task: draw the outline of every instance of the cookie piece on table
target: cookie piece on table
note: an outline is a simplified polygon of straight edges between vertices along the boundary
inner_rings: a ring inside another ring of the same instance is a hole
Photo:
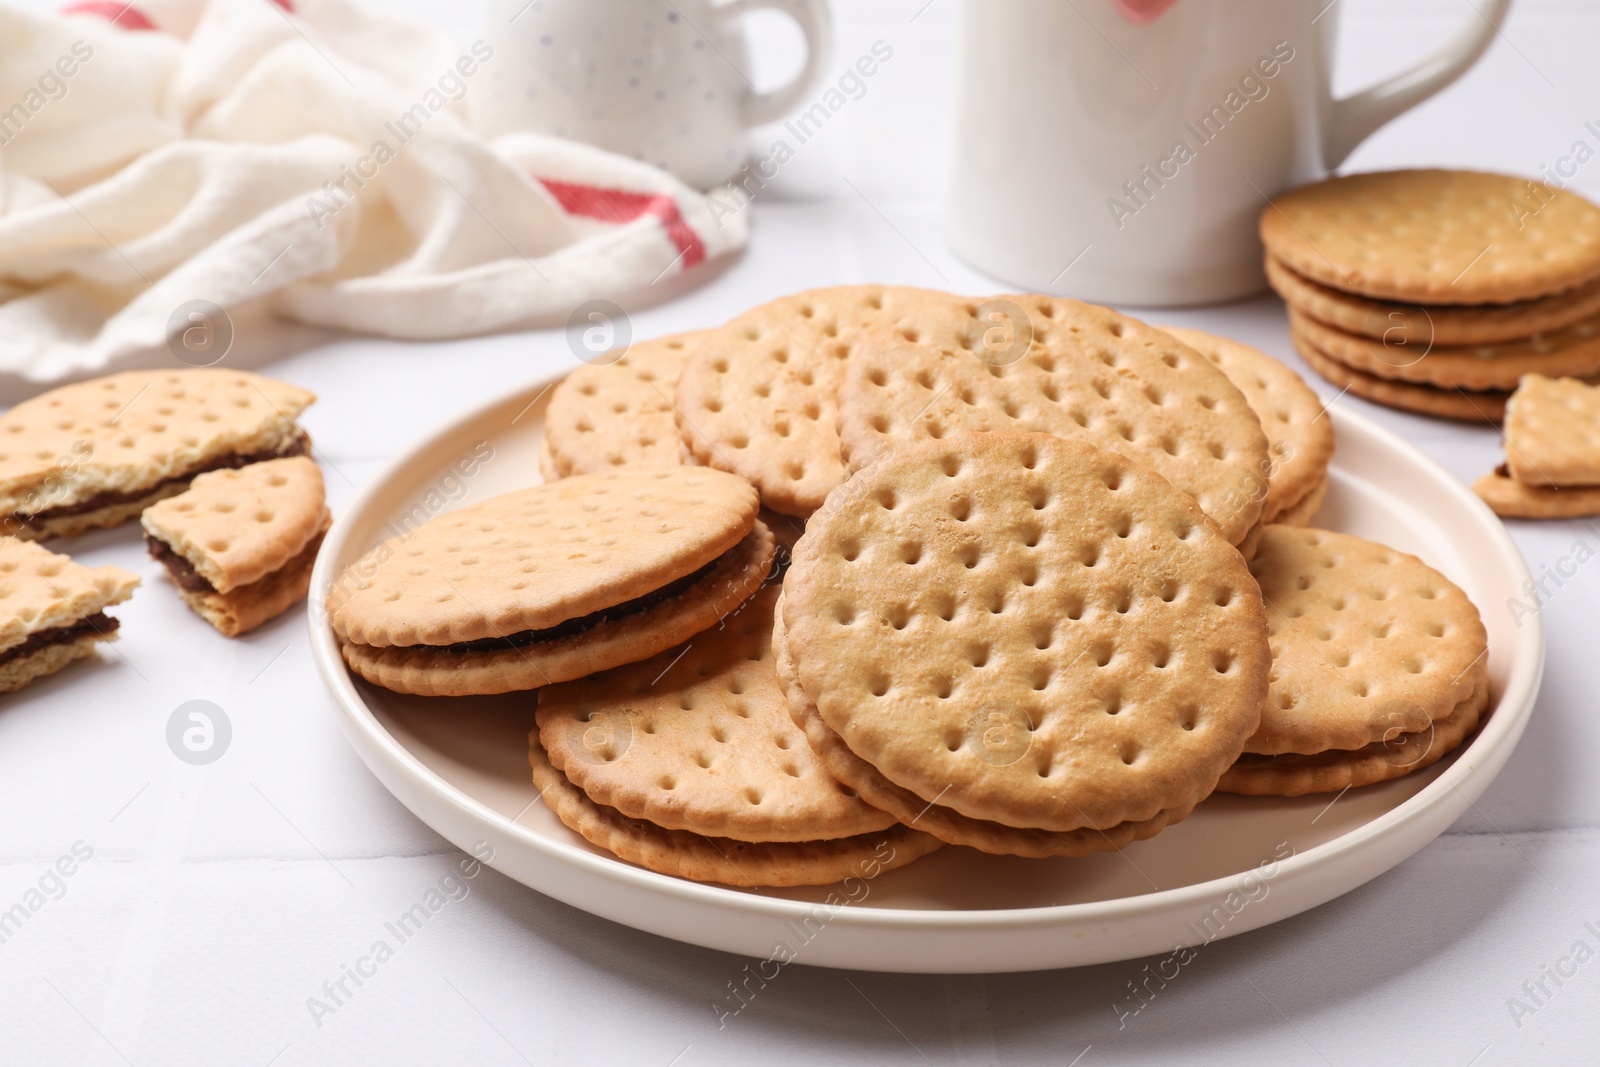
[[[1510,476],[1507,466],[1503,465],[1493,473],[1480,478],[1471,485],[1475,493],[1498,515],[1504,518],[1539,519],[1573,518],[1600,515],[1600,486],[1555,488],[1531,486]]]
[[[1476,607],[1456,585],[1415,557],[1349,534],[1274,525],[1268,527],[1250,569],[1259,582],[1271,629],[1272,683],[1258,729],[1245,744],[1246,754],[1218,785],[1219,791],[1292,795],[1368,784],[1410,773],[1443,757],[1470,732],[1487,704],[1487,635]]]
[[[1312,513],[1320,504],[1321,495],[1314,495],[1319,485],[1325,494],[1327,470],[1335,448],[1332,420],[1326,417],[1325,405],[1293,369],[1255,348],[1221,336],[1190,328],[1162,327],[1168,333],[1200,353],[1218,367],[1241,392],[1258,417],[1268,441],[1269,476],[1263,523],[1284,522],[1283,516],[1297,507],[1304,511],[1308,502]]]
[[[115,640],[120,620],[104,613],[107,607],[127,600],[141,579],[115,566],[88,568],[40,546],[12,538],[0,538],[0,693],[12,693],[37,678],[57,672],[76,660],[91,655],[97,642]]]
[[[703,333],[690,333],[634,343],[612,363],[579,366],[553,389],[545,417],[545,438],[549,461],[546,480],[604,470],[619,466],[674,466],[684,462],[686,450],[681,443],[673,410],[673,399],[679,374]]]
[[[1524,375],[1508,402],[1504,425],[1507,466],[1512,477],[1526,485],[1552,488],[1600,486],[1600,388],[1572,379],[1553,379],[1535,374]]]
[[[1590,319],[1554,334],[1528,340],[1487,345],[1457,346],[1393,344],[1349,334],[1320,323],[1292,309],[1289,313],[1291,332],[1305,338],[1323,354],[1351,368],[1376,377],[1449,389],[1486,390],[1510,390],[1528,373],[1561,376],[1590,376],[1600,373],[1600,318]]]
[[[757,493],[739,477],[703,467],[621,469],[576,477],[504,495],[437,517],[374,548],[344,571],[328,593],[328,616],[350,669],[370,682],[401,692],[448,697],[532,689],[648,658],[714,625],[757,590],[772,567],[773,535],[757,518]]]
[[[1291,330],[1291,338],[1297,351],[1312,369],[1327,381],[1356,396],[1382,405],[1416,413],[1474,423],[1497,423],[1503,416],[1509,395],[1508,391],[1452,389],[1387,379],[1355,370],[1324,353],[1300,331]]]
[[[79,534],[88,529],[115,525],[139,515],[150,504],[183,491],[197,473],[307,453],[310,443],[294,420],[316,397],[304,389],[247,372],[204,368],[126,372],[61,387],[18,404],[0,417],[0,508],[5,532],[26,540]]]
[[[898,824],[878,832],[829,840],[798,842],[748,842],[665,829],[595,803],[550,764],[534,730],[529,735],[529,758],[533,783],[547,805],[568,828],[625,861],[666,875],[745,888],[827,885],[853,878],[865,880],[907,864],[941,846],[935,837]]]
[[[1248,554],[1267,503],[1271,465],[1262,424],[1239,389],[1202,355],[1169,334],[1107,309],[1067,300],[1031,296],[1013,298],[1034,320],[1032,345],[1008,362],[995,363],[969,351],[909,343],[893,335],[873,334],[861,346],[846,371],[840,399],[839,432],[850,469],[859,471],[892,449],[968,431],[1041,432],[1076,438],[1117,452],[1148,467],[1194,498],[1230,541]]]
[[[1510,304],[1464,305],[1428,305],[1376,300],[1345,292],[1305,278],[1269,255],[1264,262],[1268,281],[1290,307],[1329,326],[1348,333],[1423,347],[1432,344],[1449,346],[1521,341],[1536,335],[1556,332],[1600,314],[1600,278],[1552,296]]]
[[[1600,209],[1577,194],[1511,175],[1431,169],[1364,173],[1336,177],[1280,194],[1262,213],[1259,232],[1269,254],[1302,276],[1343,292],[1408,303],[1462,305],[1505,304],[1558,294],[1600,277]]]
[[[782,587],[771,582],[719,625],[650,659],[538,692],[538,739],[555,767],[597,804],[666,829],[754,842],[799,842],[841,838],[885,830],[897,820],[867,804],[828,773],[790,717],[772,656],[773,607]]]
[[[846,477],[837,430],[837,392],[845,367],[867,329],[891,330],[911,343],[969,344],[967,330],[981,303],[933,291],[865,284],[819,289],[784,297],[752,309],[702,337],[679,378],[674,402],[680,435],[697,462],[740,474],[757,487],[766,508],[801,517],[811,514]]]
[[[815,715],[852,759],[828,759],[832,772],[874,805],[952,842],[998,851],[1069,855],[1120,846],[1182,817],[1210,792],[1259,724],[1270,664],[1264,608],[1244,560],[1193,500],[1141,465],[1077,438],[1003,432],[962,434],[894,449],[846,483],[809,522],[785,582],[782,618],[784,654],[792,661],[791,713]],[[876,789],[875,775],[895,788]]]
[[[325,486],[319,467],[308,456],[253,463],[243,468],[213,471],[196,477],[187,491],[151,506],[140,516],[150,556],[163,564],[185,603],[225,636],[233,637],[255,629],[305,599],[316,554],[332,519],[325,505]]]

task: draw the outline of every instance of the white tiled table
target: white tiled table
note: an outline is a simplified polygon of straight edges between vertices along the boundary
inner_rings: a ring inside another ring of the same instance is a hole
[[[1141,963],[1018,976],[914,977],[790,968],[720,1030],[713,1007],[746,961],[642,935],[549,900],[486,870],[333,1012],[315,1020],[307,1005],[462,858],[387,795],[346,745],[310,661],[303,616],[286,617],[237,642],[223,642],[177,604],[128,528],[86,536],[71,547],[84,561],[137,568],[147,585],[120,613],[126,625],[117,651],[0,703],[0,909],[20,899],[63,854],[93,852],[0,950],[0,1062],[23,1064],[599,1062],[676,1065],[828,1061],[944,1064],[1168,1062],[1312,1064],[1600,1063],[1600,962],[1587,963],[1516,1020],[1507,1004],[1582,941],[1600,950],[1600,847],[1600,655],[1594,650],[1600,565],[1589,563],[1554,590],[1545,609],[1550,661],[1536,714],[1512,763],[1472,813],[1412,860],[1347,897],[1280,925],[1214,945],[1120,1031],[1113,1008]],[[885,38],[896,58],[758,202],[750,252],[688,297],[635,314],[638,336],[712,324],[762,299],[806,286],[873,279],[984,293],[1003,287],[955,262],[939,240],[939,201],[948,153],[953,0],[850,3],[842,14],[840,61]],[[1587,136],[1583,121],[1600,118],[1600,9],[1582,0],[1520,0],[1502,39],[1464,83],[1382,132],[1357,153],[1353,167],[1429,162],[1535,172]],[[562,369],[572,360],[556,331],[417,345],[279,332],[288,354],[264,368],[321,394],[305,421],[326,455],[333,508],[421,432],[513,383]],[[1355,87],[1442,40],[1468,11],[1465,0],[1346,0],[1341,81]],[[1499,462],[1496,435],[1374,408],[1344,397],[1469,480]],[[190,698],[222,705],[235,732],[224,758],[201,768],[178,761],[164,741],[168,716]],[[1275,300],[1151,318],[1225,331],[1296,362]],[[1583,543],[1600,550],[1600,526],[1570,522],[1513,528],[1536,574]],[[475,36],[477,8],[448,15],[412,0],[415,12]],[[1598,161],[1578,176],[1591,195],[1600,184]]]

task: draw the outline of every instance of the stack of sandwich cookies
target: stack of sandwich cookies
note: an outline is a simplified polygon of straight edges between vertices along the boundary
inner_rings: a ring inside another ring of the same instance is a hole
[[[1193,500],[1142,466],[1079,439],[1002,431],[964,434],[896,448],[852,479],[811,519],[788,575],[774,642],[791,709],[833,774],[872,804],[951,843],[1026,855],[1074,855],[1124,846],[1186,816],[1214,787],[1259,724],[1270,662],[1265,612],[1244,560]]]
[[[1523,372],[1586,377],[1600,373],[1600,209],[1575,194],[1505,175],[1425,170],[1353,175],[1311,185],[1284,195],[1263,213],[1261,223],[1269,280],[1290,306],[1293,341],[1315,370],[1356,395],[1409,410],[1476,421],[1498,420],[1507,395]]]
[[[195,474],[305,453],[310,444],[294,420],[315,398],[303,389],[246,372],[198,369],[127,372],[62,387],[16,405],[0,418],[0,503],[7,533],[27,540],[76,535],[88,529],[115,525],[137,516],[152,503],[183,491]]]
[[[1289,366],[1259,350],[1224,337],[1191,328],[1165,327],[1166,332],[1200,353],[1219,368],[1242,393],[1259,420],[1268,440],[1268,466],[1262,522],[1306,526],[1320,507],[1328,489],[1328,469],[1335,447],[1333,427],[1321,400]]]
[[[328,593],[328,618],[350,668],[367,680],[398,692],[456,697],[532,689],[648,658],[712,626],[752,595],[769,572],[774,554],[772,533],[757,519],[757,494],[741,478],[701,467],[621,469],[575,477],[504,495],[434,518],[404,535],[385,541],[346,569]]]
[[[1509,402],[1504,428],[1507,463],[1474,483],[1474,490],[1498,515],[1521,518],[1562,518],[1600,514],[1600,388],[1570,379],[1556,380],[1537,375],[1525,376]]]
[[[141,579],[115,566],[88,568],[35,544],[11,538],[0,538],[0,693],[14,692],[37,678],[57,672],[74,661],[91,655],[97,643],[115,639],[120,622],[104,610],[129,598]]]
[[[151,506],[140,516],[151,557],[164,564],[185,603],[220,632],[231,638],[254,629],[305,599],[317,551],[330,524],[321,472],[311,459],[303,456],[255,463],[242,468],[213,471],[196,477],[187,491]]]
[[[1245,753],[1217,786],[1223,792],[1291,796],[1340,790],[1395,778],[1427,767],[1454,750],[1475,729],[1488,703],[1487,636],[1476,608],[1460,589],[1417,558],[1351,535],[1271,525],[1250,565],[1268,609],[1272,657],[1271,689],[1258,728],[1245,744]]]
[[[1040,432],[1079,439],[1117,452],[1153,470],[1193,498],[1220,527],[1226,539],[1248,554],[1261,525],[1271,464],[1262,424],[1238,388],[1202,355],[1166,333],[1105,308],[1046,297],[1005,298],[1026,310],[1032,322],[1032,343],[1005,362],[993,362],[982,353],[909,342],[894,334],[871,334],[846,368],[839,404],[839,435],[849,469],[859,471],[893,449],[966,431]]]
[[[939,846],[938,840],[900,825],[891,815],[872,807],[832,777],[791,720],[775,672],[771,647],[773,607],[780,588],[774,583],[755,595],[721,626],[645,661],[539,691],[536,729],[530,737],[530,760],[545,801],[565,823],[593,843],[643,867],[678,876],[740,886],[826,884],[907,863]]]
[[[546,481],[623,466],[674,466],[686,461],[687,451],[680,438],[673,410],[673,396],[682,368],[703,334],[691,333],[635,343],[613,361],[579,366],[553,389],[545,415],[545,456],[541,464]]]

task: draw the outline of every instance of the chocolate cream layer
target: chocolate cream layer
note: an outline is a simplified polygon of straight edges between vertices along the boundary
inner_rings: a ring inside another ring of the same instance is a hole
[[[73,643],[86,636],[95,635],[106,637],[116,632],[120,624],[117,618],[98,612],[73,624],[36,631],[20,643],[0,653],[0,666],[52,645]]]

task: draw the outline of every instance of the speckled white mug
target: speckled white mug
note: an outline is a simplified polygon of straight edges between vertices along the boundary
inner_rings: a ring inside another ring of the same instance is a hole
[[[733,176],[744,164],[743,130],[780,118],[813,87],[831,49],[831,22],[825,0],[489,0],[489,28],[496,54],[490,90],[480,105],[479,122],[490,137],[520,130],[572,138],[660,166],[695,188],[707,189]],[[762,93],[750,81],[741,17],[761,8],[785,13],[799,25],[807,43],[807,56],[799,74],[782,87]]]

